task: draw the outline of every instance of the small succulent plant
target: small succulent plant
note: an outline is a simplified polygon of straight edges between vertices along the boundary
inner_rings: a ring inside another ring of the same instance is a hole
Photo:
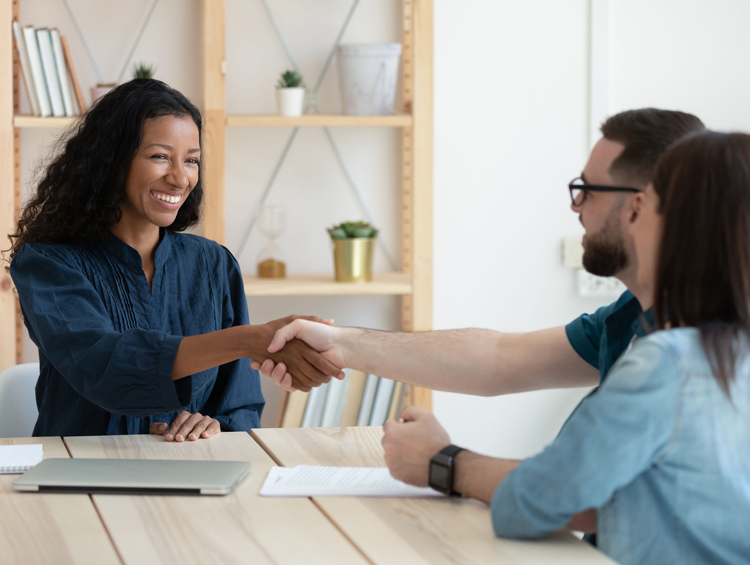
[[[300,74],[293,70],[288,70],[282,74],[278,82],[277,88],[297,88],[304,87],[303,79]]]
[[[155,71],[155,67],[152,65],[147,65],[141,62],[135,65],[133,73],[133,78],[140,79],[149,79],[154,77]]]
[[[359,221],[357,222],[345,222],[327,229],[329,234],[332,239],[370,238],[376,237],[378,233],[377,229],[366,222]]]

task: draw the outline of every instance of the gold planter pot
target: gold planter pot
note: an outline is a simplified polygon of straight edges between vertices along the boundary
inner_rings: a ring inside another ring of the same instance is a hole
[[[352,238],[350,239],[334,239],[334,252],[335,280],[339,282],[368,282],[372,280],[372,270],[376,238]]]

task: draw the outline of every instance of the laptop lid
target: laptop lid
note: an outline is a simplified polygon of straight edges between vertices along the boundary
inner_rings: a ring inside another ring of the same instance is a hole
[[[123,459],[77,459],[47,458],[14,481],[14,488],[18,491],[147,494],[187,494],[224,495],[230,493],[250,471],[250,462]]]

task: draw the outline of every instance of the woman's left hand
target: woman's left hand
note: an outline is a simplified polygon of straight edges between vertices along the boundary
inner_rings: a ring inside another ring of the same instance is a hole
[[[165,423],[155,423],[151,425],[150,430],[151,434],[158,435],[166,435],[166,441],[173,441],[182,442],[187,439],[191,441],[196,441],[201,438],[207,439],[221,432],[220,423],[215,419],[200,414],[183,411],[174,420],[171,426]]]

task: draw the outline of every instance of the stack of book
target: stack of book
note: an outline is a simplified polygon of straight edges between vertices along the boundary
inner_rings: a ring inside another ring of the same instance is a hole
[[[61,36],[57,29],[37,28],[30,26],[22,27],[15,20],[12,25],[17,50],[26,90],[33,115],[44,117],[71,117],[85,112],[85,104],[75,72],[66,38]]]
[[[306,393],[297,391],[289,394],[282,408],[283,414],[281,421],[281,427],[319,427],[380,426],[388,419],[397,419],[401,415],[406,388],[402,383],[353,370],[345,369],[346,377],[342,380],[335,379]]]

